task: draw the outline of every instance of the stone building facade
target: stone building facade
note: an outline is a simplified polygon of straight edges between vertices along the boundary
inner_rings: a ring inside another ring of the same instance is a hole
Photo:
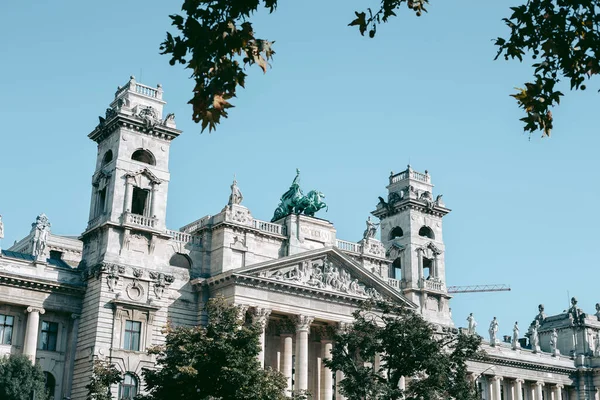
[[[22,353],[42,366],[55,399],[84,399],[94,358],[109,359],[124,373],[124,382],[112,389],[116,398],[127,398],[143,389],[142,371],[155,363],[145,348],[165,341],[161,330],[169,321],[177,325],[195,325],[204,323],[203,306],[210,297],[223,296],[263,325],[261,364],[281,371],[287,377],[289,389],[308,389],[317,400],[342,399],[335,386],[344,376],[335,375],[321,364],[332,348],[332,333],[352,322],[352,313],[366,298],[385,298],[411,307],[444,332],[457,331],[452,320],[445,278],[443,217],[450,212],[440,196],[434,197],[430,174],[410,169],[390,175],[387,199],[381,198],[372,214],[381,221],[377,225],[369,219],[361,242],[338,240],[333,223],[313,216],[295,213],[279,214],[270,222],[255,218],[243,204],[243,195],[234,180],[229,200],[221,211],[192,222],[178,230],[169,230],[165,224],[169,178],[168,162],[171,142],[179,136],[173,114],[164,114],[163,88],[142,85],[133,78],[119,89],[98,125],[88,136],[98,145],[96,168],[91,180],[91,202],[87,228],[78,238],[54,235],[46,215],[37,216],[29,235],[0,253],[0,354]],[[489,339],[483,346],[490,358],[470,361],[470,369],[486,400],[600,400],[600,305],[594,314],[586,314],[574,303],[566,313],[546,317],[542,306],[525,338],[516,331],[513,340],[497,340],[492,325]],[[296,179],[290,188],[300,194]],[[381,240],[374,238],[379,224]]]

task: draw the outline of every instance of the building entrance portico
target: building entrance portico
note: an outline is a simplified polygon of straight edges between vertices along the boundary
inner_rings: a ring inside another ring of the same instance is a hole
[[[288,390],[299,391],[308,390],[315,399],[331,399],[335,391],[333,373],[323,365],[322,360],[328,357],[331,351],[335,332],[352,321],[352,314],[363,300],[385,298],[415,308],[414,304],[405,299],[400,293],[385,285],[381,278],[366,269],[335,248],[323,248],[298,255],[294,255],[236,270],[226,272],[206,280],[199,279],[194,282],[200,291],[207,291],[206,297],[222,296],[231,303],[240,306],[246,316],[260,323],[263,328],[261,339],[262,350],[258,357],[261,364],[279,371],[288,379]]]

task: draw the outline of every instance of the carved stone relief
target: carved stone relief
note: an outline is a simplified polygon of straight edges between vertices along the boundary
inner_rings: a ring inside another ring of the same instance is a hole
[[[149,274],[150,278],[154,280],[154,291],[155,295],[159,300],[163,297],[165,290],[169,286],[173,283],[175,279],[173,275],[161,273],[162,272],[154,272],[150,271]]]
[[[295,265],[269,271],[261,271],[260,276],[267,278],[280,280],[311,287],[355,295],[380,299],[381,296],[377,290],[367,286],[352,276],[350,272],[344,267],[335,265],[326,256],[322,259],[307,261],[303,261]]]

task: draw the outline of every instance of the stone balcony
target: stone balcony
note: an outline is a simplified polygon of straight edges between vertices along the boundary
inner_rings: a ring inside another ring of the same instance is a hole
[[[158,224],[158,219],[128,212],[124,212],[122,220],[123,225],[126,225],[138,228],[149,230],[157,230]]]

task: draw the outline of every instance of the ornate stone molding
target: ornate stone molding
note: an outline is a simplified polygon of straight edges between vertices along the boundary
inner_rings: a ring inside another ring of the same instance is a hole
[[[296,315],[292,317],[292,319],[296,326],[296,331],[298,332],[305,331],[309,331],[310,327],[310,324],[314,321],[314,317],[303,315]]]
[[[258,324],[262,327],[264,328],[272,311],[271,309],[267,308],[258,307],[254,307],[252,310],[253,321]]]
[[[364,297],[369,297],[378,300],[384,299],[375,288],[368,287],[353,276],[349,270],[341,265],[336,265],[326,257],[315,260],[299,262],[291,266],[277,268],[273,270],[261,271],[258,276],[278,280],[305,286]]]
[[[160,300],[164,294],[165,289],[173,283],[175,279],[173,275],[167,274],[160,272],[155,272],[151,271],[149,274],[150,278],[156,282],[153,283],[155,296]]]
[[[104,263],[106,264],[102,264],[100,271],[106,273],[107,283],[108,287],[111,292],[115,292],[118,283],[121,275],[125,273],[125,267],[117,264],[110,264]]]
[[[37,312],[41,315],[45,314],[45,309],[41,307],[32,306],[28,306],[30,307],[27,307],[26,312],[29,313]]]

